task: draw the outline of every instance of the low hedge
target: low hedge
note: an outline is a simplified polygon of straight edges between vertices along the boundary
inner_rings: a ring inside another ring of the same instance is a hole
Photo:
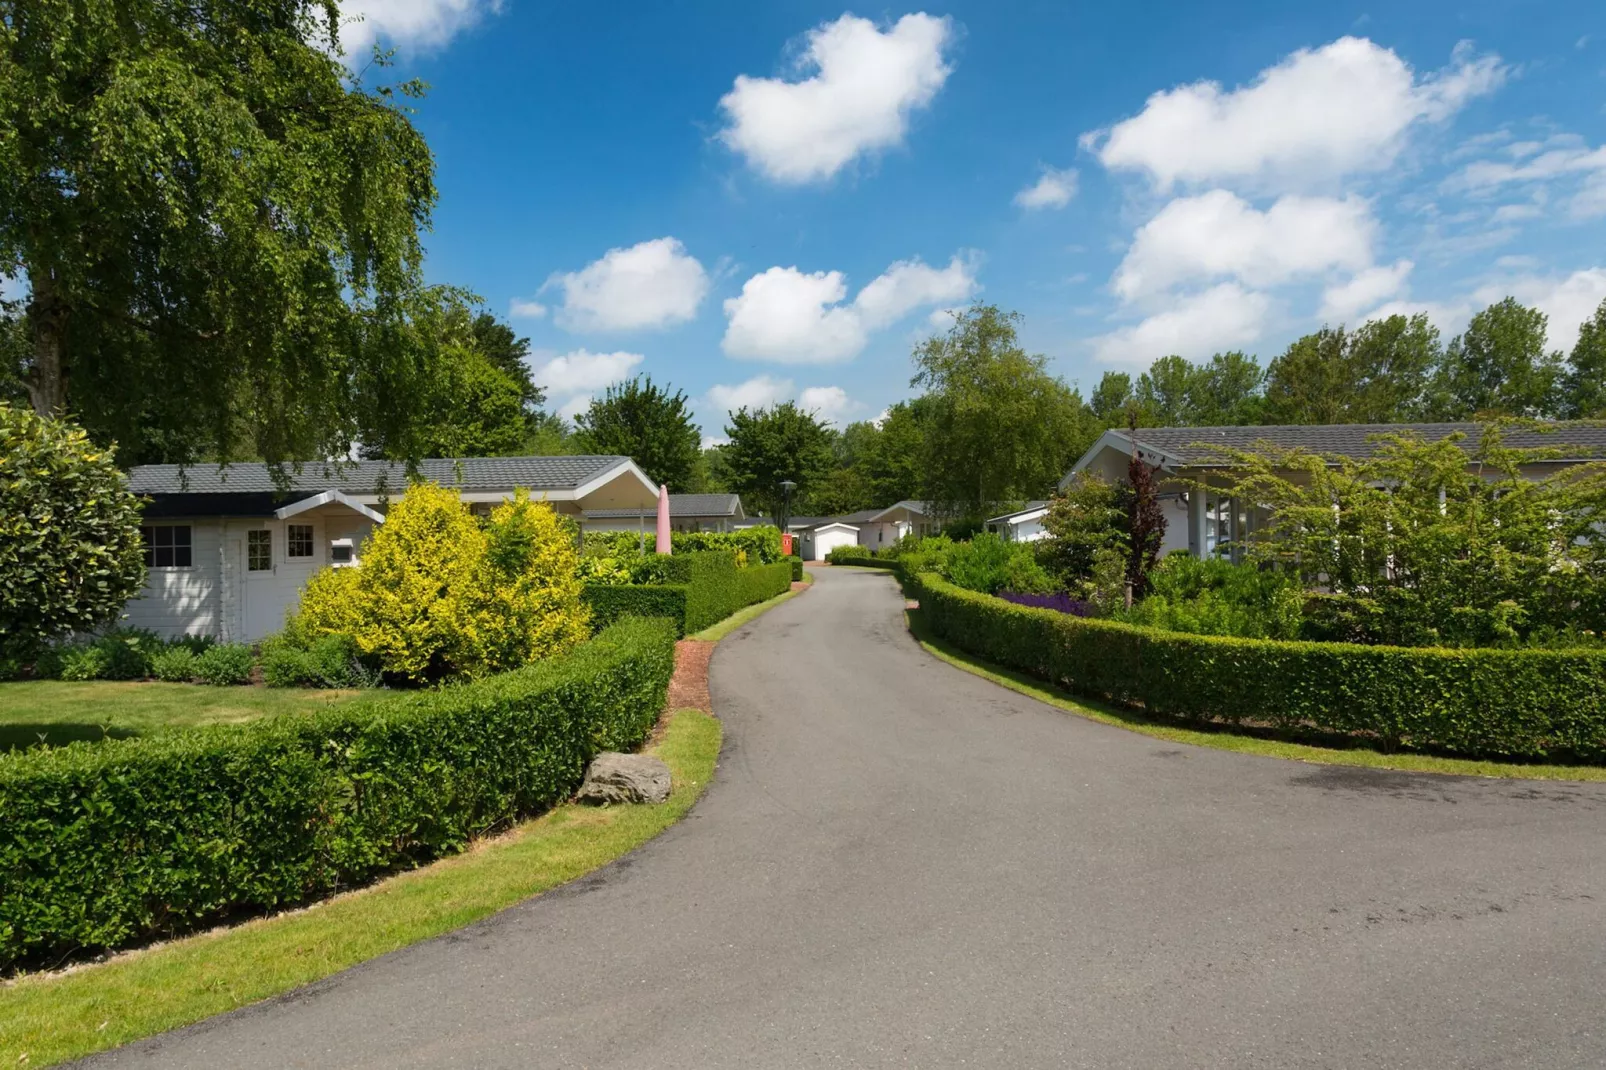
[[[1559,757],[1598,761],[1606,758],[1606,651],[1505,650],[1389,647],[1317,642],[1263,640],[1184,634],[1020,606],[954,586],[932,573],[921,573],[914,584],[924,620],[937,636],[971,653],[1078,693],[1175,717],[1231,723],[1246,722],[1286,729],[1314,728],[1371,739],[1383,745],[1434,749],[1474,757]]]
[[[214,920],[298,904],[461,849],[471,840],[552,805],[577,787],[588,761],[602,749],[629,749],[642,742],[662,709],[673,664],[673,630],[661,621],[627,621],[614,626],[569,655],[482,680],[423,693],[388,695],[311,715],[0,756],[0,968],[53,961],[70,954],[177,934]]]
[[[671,556],[666,563],[668,576],[677,582],[660,585],[617,585],[587,584],[583,596],[592,609],[594,621],[605,625],[626,616],[665,616],[674,619],[683,635],[701,631],[748,605],[769,599],[789,589],[794,566],[785,560],[770,564],[753,564],[739,569],[732,551],[705,551]]]
[[[801,582],[803,578],[804,568],[803,558],[794,555],[787,559],[791,565],[791,578],[792,582]]]

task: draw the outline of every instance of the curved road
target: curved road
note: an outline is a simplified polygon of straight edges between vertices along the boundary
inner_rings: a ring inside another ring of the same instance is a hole
[[[735,633],[715,653],[710,687],[728,734],[718,778],[689,819],[617,865],[456,934],[389,955],[292,995],[112,1054],[93,1065],[184,1067],[573,1067],[708,1068],[926,1066],[1142,1068],[1594,1067],[1606,1062],[1606,785],[1485,781],[1319,767],[1172,745],[1070,716],[937,662],[910,641],[889,576],[823,569],[814,588]]]

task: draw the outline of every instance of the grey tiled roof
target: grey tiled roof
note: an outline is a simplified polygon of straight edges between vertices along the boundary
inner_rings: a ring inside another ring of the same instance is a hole
[[[538,456],[423,460],[419,464],[420,477],[464,491],[490,491],[520,487],[536,490],[573,489],[627,460],[621,456]],[[235,463],[223,468],[206,462],[185,467],[171,464],[137,466],[129,471],[129,490],[145,495],[186,494],[269,493],[280,492],[267,465],[258,462]],[[288,468],[289,492],[316,493],[333,488],[358,495],[404,490],[410,480],[404,464],[385,461],[359,461],[336,465],[323,462],[306,462],[298,472]]]
[[[988,518],[987,523],[1005,520],[1018,515],[1046,507],[1049,503],[1045,500],[1033,500],[1027,502],[1020,508],[1011,512]]]
[[[1261,441],[1285,448],[1303,448],[1319,454],[1364,458],[1375,452],[1376,444],[1367,439],[1378,434],[1413,432],[1428,441],[1436,441],[1458,431],[1468,436],[1463,445],[1471,449],[1479,435],[1477,423],[1418,423],[1408,424],[1301,425],[1225,427],[1139,428],[1135,436],[1142,445],[1169,453],[1187,463],[1208,459],[1208,446],[1248,450]],[[1505,444],[1522,448],[1557,448],[1568,458],[1606,457],[1606,427],[1577,424],[1557,424],[1555,431],[1543,432],[1511,430],[1506,433]]]
[[[734,516],[739,510],[740,500],[737,494],[670,494],[669,499],[671,517],[683,516]],[[634,517],[638,515],[636,510],[607,509],[603,510],[588,510],[585,516],[593,518],[619,518]]]

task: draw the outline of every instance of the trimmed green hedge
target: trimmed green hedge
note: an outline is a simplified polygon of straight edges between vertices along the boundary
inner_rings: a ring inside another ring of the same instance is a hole
[[[787,559],[791,565],[791,578],[792,582],[801,582],[803,578],[804,568],[803,558],[794,555]]]
[[[785,559],[775,563],[737,568],[733,551],[705,551],[671,556],[666,563],[672,583],[661,585],[586,585],[583,596],[592,609],[595,623],[606,625],[625,616],[665,616],[673,618],[684,635],[698,632],[720,621],[745,606],[768,599],[789,590],[794,566]]]
[[[1598,761],[1606,758],[1606,651],[1409,648],[1248,639],[1177,633],[1025,607],[953,586],[932,573],[921,573],[914,584],[924,620],[936,635],[971,653],[1078,693],[1177,717],[1233,723],[1250,722],[1285,729],[1315,728],[1377,740],[1382,745],[1436,749],[1474,757],[1561,757]]]
[[[317,714],[0,756],[0,969],[180,933],[216,919],[304,902],[461,849],[471,840],[550,806],[575,790],[591,757],[603,749],[631,749],[644,739],[663,707],[674,658],[673,631],[664,621],[622,621],[567,656],[471,683],[420,693],[381,696]]]

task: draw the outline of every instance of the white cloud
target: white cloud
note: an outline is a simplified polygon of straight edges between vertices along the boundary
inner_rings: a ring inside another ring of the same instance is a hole
[[[630,377],[634,370],[644,359],[643,355],[629,352],[595,353],[581,349],[552,358],[533,370],[533,380],[553,397],[600,390]]]
[[[1014,198],[1014,204],[1025,209],[1061,208],[1067,205],[1078,191],[1078,172],[1073,169],[1044,168],[1043,172],[1036,183],[1018,192]]]
[[[546,285],[562,289],[563,305],[555,317],[558,324],[569,331],[619,331],[660,328],[691,320],[709,288],[709,277],[699,261],[687,254],[681,242],[669,236],[640,243],[631,247],[610,249],[604,256],[578,272],[556,275]]]
[[[347,0],[341,7],[342,23],[340,33],[341,45],[347,56],[360,61],[377,40],[394,46],[428,50],[441,47],[458,33],[473,26],[486,16],[501,13],[503,0]]]
[[[528,299],[514,298],[510,304],[510,316],[514,318],[525,318],[536,319],[543,318],[548,312],[548,307],[537,301]]]
[[[729,323],[721,347],[729,356],[785,363],[827,363],[851,359],[865,348],[870,332],[889,326],[919,307],[961,300],[976,292],[975,258],[955,256],[946,268],[936,269],[917,259],[897,262],[861,289],[851,304],[846,304],[847,288],[844,275],[838,271],[805,273],[794,267],[773,267],[745,281],[740,295],[723,302]]]
[[[1146,172],[1157,187],[1167,189],[1179,182],[1246,180],[1274,184],[1328,182],[1344,174],[1385,170],[1392,164],[1414,124],[1445,120],[1473,97],[1490,92],[1502,82],[1506,72],[1496,56],[1474,57],[1469,47],[1458,45],[1449,68],[1420,79],[1398,55],[1364,38],[1345,37],[1317,49],[1300,49],[1261,73],[1252,84],[1228,91],[1215,81],[1201,81],[1153,94],[1140,114],[1083,138],[1108,168]]]
[[[1530,203],[1518,203],[1499,206],[1491,216],[1492,222],[1501,223],[1518,222],[1536,218],[1542,214],[1543,210],[1538,204]]]
[[[1580,220],[1591,219],[1606,215],[1606,170],[1586,182],[1569,204],[1570,213],[1573,218]]]
[[[734,385],[715,385],[709,389],[705,404],[723,415],[744,408],[751,410],[770,407],[781,402],[794,401],[803,411],[812,412],[825,424],[839,424],[863,407],[838,386],[815,386],[797,392],[793,380],[766,376],[759,376]]]
[[[766,408],[776,403],[791,398],[794,392],[794,382],[789,379],[779,379],[768,376],[759,376],[734,385],[715,385],[708,391],[708,404],[721,412],[734,412],[743,408],[750,409]]]
[[[968,298],[977,291],[975,258],[954,256],[946,268],[938,269],[928,266],[917,258],[894,263],[880,276],[868,283],[855,298],[854,305],[866,327],[872,330],[892,324],[917,308],[936,303],[950,303]]]
[[[868,339],[856,310],[840,304],[847,294],[843,274],[835,271],[806,274],[793,267],[774,267],[745,281],[740,295],[723,302],[729,322],[721,347],[728,355],[787,363],[823,363],[849,359],[861,351]]]
[[[1460,300],[1445,302],[1423,301],[1401,299],[1388,302],[1357,318],[1359,322],[1385,319],[1397,315],[1409,318],[1424,313],[1445,339],[1459,332],[1466,323],[1473,311],[1468,303]]]
[[[1360,198],[1337,199],[1284,196],[1263,213],[1227,190],[1213,190],[1200,195],[1175,199],[1140,229],[1114,277],[1114,291],[1127,301],[1153,296],[1183,281],[1231,277],[1253,287],[1275,285],[1335,268],[1357,271],[1372,264],[1372,247],[1377,227],[1368,204]]]
[[[850,399],[845,390],[837,386],[807,387],[797,398],[797,405],[805,411],[814,413],[824,424],[836,426],[845,422],[849,416],[861,407]]]
[[[1352,322],[1363,310],[1401,294],[1406,287],[1407,279],[1414,266],[1410,260],[1401,260],[1391,266],[1378,266],[1359,271],[1346,282],[1329,286],[1324,292],[1319,318],[1329,322]]]
[[[1508,162],[1497,160],[1480,160],[1467,165],[1451,184],[1452,188],[1480,190],[1515,182],[1545,181],[1572,174],[1606,173],[1606,146],[1591,149],[1570,135],[1552,139],[1545,152],[1514,154],[1518,162]]]
[[[716,447],[724,446],[729,444],[730,440],[727,436],[712,435],[704,433],[701,439],[701,448],[705,450]]]
[[[719,101],[729,123],[718,135],[728,147],[745,157],[749,164],[775,181],[794,184],[831,178],[860,155],[901,144],[912,112],[930,104],[952,70],[943,55],[954,34],[949,19],[919,13],[905,15],[884,32],[868,20],[847,14],[808,33],[794,67],[802,79],[737,77],[733,89]]]
[[[1479,308],[1511,296],[1544,312],[1548,319],[1548,341],[1551,348],[1569,352],[1576,343],[1581,324],[1592,316],[1606,299],[1606,267],[1596,267],[1577,271],[1564,278],[1528,275],[1481,287],[1472,295]]]
[[[572,423],[577,416],[587,411],[591,405],[594,395],[590,393],[581,393],[569,398],[559,406],[557,412],[560,417]]]
[[[1159,357],[1174,354],[1194,358],[1252,343],[1260,337],[1271,305],[1268,296],[1244,289],[1235,283],[1223,283],[1203,292],[1178,299],[1171,307],[1130,327],[1122,328],[1094,340],[1094,355],[1102,362],[1146,367]]]

